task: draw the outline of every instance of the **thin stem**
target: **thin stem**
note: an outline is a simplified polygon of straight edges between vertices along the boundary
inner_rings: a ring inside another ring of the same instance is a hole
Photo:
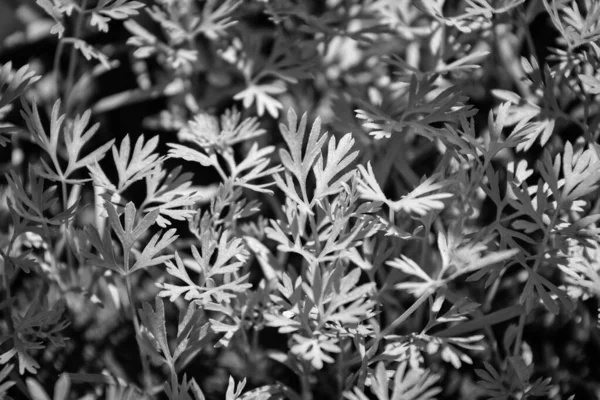
[[[374,341],[378,341],[394,331],[393,330],[409,318],[422,304],[428,300],[435,290],[434,291],[432,287],[427,290],[402,314],[398,317],[389,325],[383,330],[378,333]]]
[[[175,388],[177,388],[179,384],[178,379],[177,373],[176,373],[174,365],[172,363],[170,364],[169,365],[170,369],[171,389],[173,391],[175,391]]]
[[[224,182],[227,181],[228,177],[218,162],[218,161],[215,160],[216,162],[212,164],[213,166],[217,171],[219,175]]]
[[[10,286],[10,279],[6,267],[8,263],[7,263],[6,259],[9,255],[12,246],[9,245],[8,249],[6,254],[2,253],[2,256],[4,260],[3,283],[6,295],[5,294],[5,299],[7,303],[4,313],[7,325],[8,333],[9,337],[13,333],[14,329],[12,318],[12,305],[10,304],[12,297]]]
[[[243,342],[243,348],[242,350],[246,358],[246,361],[251,365],[253,361],[252,358],[253,354],[252,349],[252,345],[247,333],[246,329],[240,329],[241,335]]]
[[[259,353],[259,336],[258,331],[257,329],[253,327],[252,330],[252,339],[251,346],[252,352],[256,358]]]
[[[524,309],[519,316],[519,321],[517,331],[517,335],[515,340],[515,344],[513,350],[513,355],[518,357],[522,343],[525,323],[526,319],[526,312]]]
[[[529,28],[529,24],[533,19],[536,5],[535,2],[530,2],[530,3],[524,13],[521,14],[519,13],[521,25],[521,30],[517,34],[517,36],[520,40],[522,35],[524,37],[529,50],[530,54],[537,55],[537,52],[534,41]]]
[[[303,362],[303,372],[301,377],[302,392],[302,396],[303,400],[312,400],[312,395],[310,381],[310,364],[307,362]],[[316,221],[313,214],[307,212],[312,232],[315,242],[315,254],[317,257],[320,252],[320,247],[319,236]],[[309,204],[306,188],[306,181],[300,183],[301,191],[303,198],[304,203],[310,207],[310,202]],[[319,267],[317,262],[317,268]],[[304,267],[303,272],[304,274]]]
[[[69,95],[73,85],[76,61],[78,53],[76,48],[72,45],[70,53],[68,70],[67,75],[67,79],[65,89],[65,95]],[[81,12],[81,10],[85,10],[87,5],[88,0],[82,0],[78,15],[76,22],[75,29],[73,37],[77,39],[81,36],[82,31],[83,27],[83,23],[85,19],[85,13]]]
[[[310,364],[305,361],[303,365],[302,373],[300,377],[301,381],[302,395],[302,400],[311,400],[313,399],[311,386],[310,381]]]
[[[315,241],[315,255],[319,255],[321,250],[320,245],[318,230],[315,218],[314,219],[314,214],[307,213],[307,217],[308,217],[312,232],[313,237]],[[308,201],[308,197],[306,189],[306,181],[300,183],[300,188],[304,203],[310,208],[310,202]]]
[[[397,327],[405,321],[425,302],[429,299],[429,298],[435,291],[438,286],[437,282],[427,290],[406,310],[398,317],[387,327],[383,330],[378,333],[375,338],[371,339],[366,345],[365,348],[375,351],[377,345],[383,338],[391,333]],[[350,366],[351,365],[356,362],[358,358],[354,357],[350,362]]]
[[[64,248],[67,255],[67,261],[69,270],[73,270],[73,255],[69,247],[69,243],[67,239],[67,235],[69,234],[68,230],[69,220],[67,220],[62,226],[64,233],[66,241]],[[61,185],[63,204],[63,211],[66,211],[68,209],[67,186],[66,182],[63,180],[61,180]]]
[[[59,40],[53,63],[53,71],[55,75],[57,88],[60,87],[60,61],[64,48],[64,42],[63,40]]]
[[[561,204],[558,204],[556,209],[553,214],[550,223],[545,232],[544,238],[540,246],[540,250],[537,255],[534,265],[532,269],[532,273],[536,273],[540,265],[545,253],[544,249],[545,249],[547,244],[550,239],[550,233],[556,223],[558,217]],[[527,315],[526,308],[524,306],[519,319],[519,323],[515,343],[513,350],[513,355],[518,357],[521,348],[523,337],[523,333]]]
[[[149,394],[152,386],[151,384],[150,371],[147,359],[146,358],[143,349],[140,344],[139,340],[141,333],[140,325],[135,312],[135,308],[133,302],[133,297],[131,288],[131,284],[129,274],[126,274],[125,277],[128,299],[132,322],[133,322],[134,330],[136,337],[136,341],[138,344],[143,373],[143,379],[144,391]]]
[[[482,307],[485,312],[489,312],[490,311],[492,307],[492,303],[497,293],[500,286],[501,278],[503,277],[504,273],[506,270],[506,268],[503,268],[498,277],[493,283],[485,298],[485,300]]]
[[[371,339],[366,345],[367,353],[367,357],[371,357],[377,349],[379,342],[389,334],[397,327],[405,321],[425,302],[426,302],[435,291],[438,286],[437,282],[427,290],[406,310],[387,327],[378,333],[375,338]],[[353,365],[363,362],[361,356],[356,356],[348,361],[348,365]]]
[[[425,229],[423,241],[422,240],[421,246],[420,265],[423,266],[425,265],[427,260],[427,256],[431,254],[430,251],[429,237],[431,233],[431,224],[425,223],[424,222]]]
[[[345,379],[348,375],[347,370],[345,363],[345,350],[344,341],[342,337],[340,341],[340,346],[341,350],[338,356],[337,364],[338,368],[337,367],[338,392],[341,399],[345,388]]]

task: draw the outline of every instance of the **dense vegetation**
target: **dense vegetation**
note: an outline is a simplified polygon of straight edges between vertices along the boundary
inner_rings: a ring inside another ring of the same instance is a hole
[[[593,0],[29,0],[0,2],[0,313],[0,397],[11,399],[234,399],[351,400],[504,399],[600,399],[600,336],[598,306],[600,291],[600,144],[600,2]]]

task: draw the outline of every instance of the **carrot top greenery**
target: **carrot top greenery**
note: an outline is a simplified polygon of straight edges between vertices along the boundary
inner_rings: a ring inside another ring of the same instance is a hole
[[[0,2],[0,140],[0,398],[54,400],[78,399],[261,400],[595,399],[600,398],[600,336],[598,304],[600,293],[600,72],[600,2],[593,0],[145,0],[31,0]]]

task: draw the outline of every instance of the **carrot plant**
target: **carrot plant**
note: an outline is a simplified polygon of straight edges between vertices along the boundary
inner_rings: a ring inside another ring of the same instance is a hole
[[[593,0],[418,0],[222,0],[39,0],[5,4],[22,25],[5,34],[0,50],[0,275],[0,397],[18,399],[320,400],[535,399],[591,399],[599,397],[600,209],[600,107],[600,3]]]

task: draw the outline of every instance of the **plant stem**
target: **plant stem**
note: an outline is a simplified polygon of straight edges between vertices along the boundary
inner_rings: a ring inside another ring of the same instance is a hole
[[[72,45],[70,53],[66,84],[65,89],[65,94],[67,99],[73,86],[75,67],[77,56],[78,55],[77,50],[74,45]],[[73,37],[77,39],[81,36],[83,25],[85,18],[85,13],[82,11],[86,9],[88,0],[82,0],[82,1],[78,15],[75,25],[75,29]]]
[[[10,279],[6,267],[7,263],[6,259],[9,255],[12,246],[10,244],[8,248],[6,254],[2,254],[2,258],[4,259],[3,267],[4,265],[4,270],[2,274],[3,280],[4,289],[6,294],[5,296],[6,306],[4,313],[7,325],[8,335],[10,335],[13,333],[14,329],[12,318],[12,307],[11,302],[12,296],[10,286]]]
[[[64,247],[67,255],[67,262],[69,270],[71,270],[74,268],[73,263],[73,255],[70,250],[69,245],[68,237],[69,231],[68,233],[69,220],[67,220],[62,226],[64,233],[65,241],[66,243]],[[66,211],[68,209],[67,186],[66,182],[63,180],[61,180],[61,186],[63,202],[63,211]]]
[[[53,63],[53,71],[55,75],[56,79],[57,90],[60,86],[60,59],[62,55],[64,48],[64,41],[61,39],[58,44]],[[58,94],[58,89],[57,92]]]
[[[307,217],[308,217],[312,232],[313,237],[315,241],[315,256],[318,256],[321,250],[317,225],[313,214],[307,213]],[[310,202],[308,201],[308,197],[306,189],[306,182],[301,182],[301,192],[303,197],[303,201],[310,210]]]
[[[313,399],[310,381],[310,364],[304,360],[303,365],[302,375],[300,377],[301,381],[302,393],[302,400],[311,400]]]
[[[229,179],[227,175],[222,168],[216,159],[215,157],[215,161],[216,161],[213,165],[213,166],[217,171],[219,175],[224,182],[228,180]]]
[[[435,291],[432,287],[423,293],[405,312],[398,317],[375,337],[372,341],[378,341],[385,337],[385,336],[389,334],[397,327],[410,317],[423,303],[429,299],[429,298]]]
[[[128,297],[128,301],[135,334],[139,350],[141,363],[143,372],[143,378],[144,392],[149,394],[152,386],[151,383],[150,371],[147,359],[145,356],[143,349],[139,343],[139,339],[141,335],[140,325],[135,312],[135,308],[133,302],[133,297],[131,288],[131,284],[129,274],[125,274],[125,278]]]
[[[537,255],[534,265],[531,272],[536,273],[540,265],[545,253],[544,250],[550,238],[551,231],[555,225],[558,217],[561,206],[560,202],[559,202],[556,209],[553,214],[550,222],[545,232],[544,238],[540,246],[540,250]],[[519,323],[517,333],[513,350],[513,355],[518,357],[521,347],[523,338],[523,334],[527,313],[526,308],[524,306],[519,319]]]
[[[252,352],[255,358],[253,359],[255,360],[257,359],[259,352],[259,336],[258,331],[257,329],[253,327],[252,330],[252,337],[251,346]]]
[[[347,375],[347,369],[345,363],[346,363],[345,358],[345,348],[343,338],[340,341],[340,346],[341,350],[338,356],[337,363],[337,372],[338,388],[339,398],[343,398],[343,394],[345,386],[345,379]]]
[[[376,351],[378,344],[382,339],[393,331],[397,327],[409,318],[422,304],[428,300],[431,295],[435,292],[437,285],[435,285],[426,290],[416,301],[387,327],[379,333],[364,346],[367,350],[367,355],[375,351]],[[350,365],[354,365],[355,363],[360,362],[359,356],[356,356],[347,362]]]

